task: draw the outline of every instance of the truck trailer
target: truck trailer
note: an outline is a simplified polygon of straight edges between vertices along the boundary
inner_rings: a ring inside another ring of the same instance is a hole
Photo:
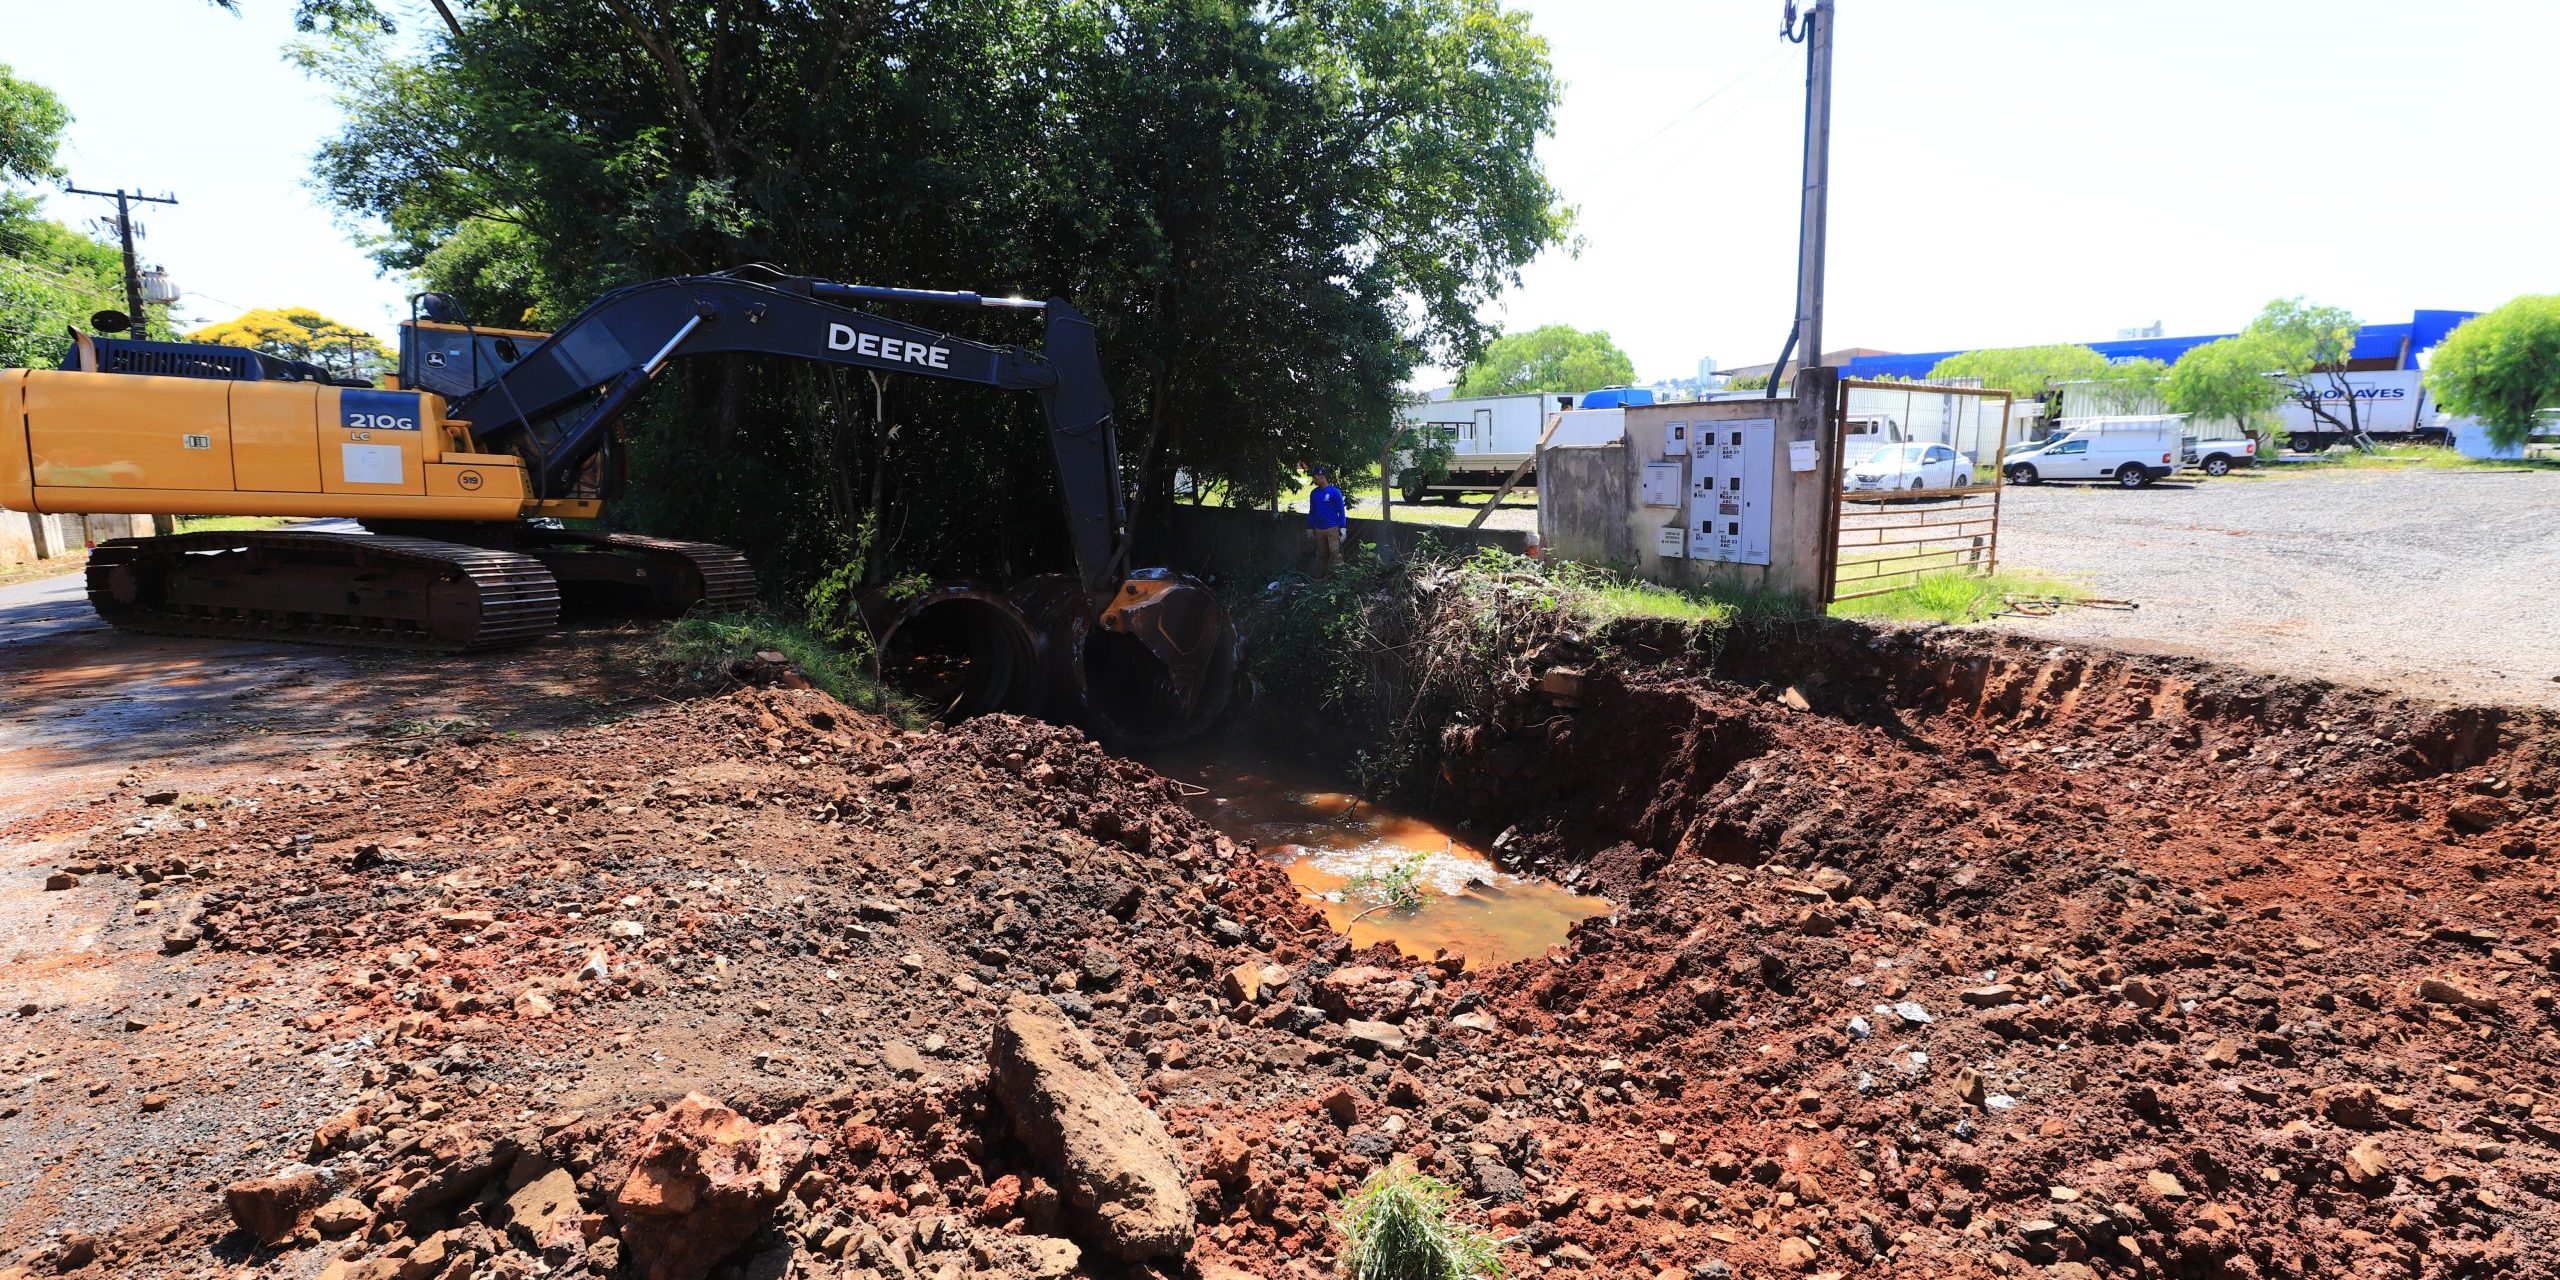
[[[1453,501],[1460,492],[1497,488],[1533,456],[1551,415],[1575,408],[1574,393],[1535,392],[1506,395],[1410,403],[1398,409],[1398,424],[1408,429],[1395,458],[1395,476],[1400,495],[1408,502],[1436,493]],[[1444,465],[1429,465],[1442,447],[1447,451]],[[1522,482],[1534,484],[1534,473]]]

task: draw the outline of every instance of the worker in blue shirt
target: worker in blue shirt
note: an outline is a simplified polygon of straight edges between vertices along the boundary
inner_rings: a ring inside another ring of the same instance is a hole
[[[1319,463],[1309,469],[1316,486],[1309,497],[1307,525],[1315,550],[1317,573],[1327,574],[1340,562],[1347,525],[1345,499],[1341,490],[1333,484],[1329,467]]]

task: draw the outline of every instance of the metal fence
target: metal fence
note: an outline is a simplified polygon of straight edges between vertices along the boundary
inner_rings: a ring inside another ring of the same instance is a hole
[[[2007,392],[1949,385],[1844,380],[1832,436],[1842,480],[1832,492],[1825,575],[1834,601],[1888,593],[1940,572],[1986,577],[1996,571],[2002,468],[2012,398]]]

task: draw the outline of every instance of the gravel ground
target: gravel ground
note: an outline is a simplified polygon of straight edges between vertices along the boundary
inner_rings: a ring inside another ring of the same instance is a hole
[[[2452,701],[2560,706],[2560,655],[2550,647],[2548,629],[2560,610],[2560,478],[2544,473],[2414,470],[2254,476],[2125,492],[2102,486],[2011,487],[2004,500],[2000,557],[2005,565],[2054,572],[2088,584],[2097,596],[2136,600],[2139,610],[2074,609],[2056,618],[2004,620],[2021,632],[2222,660],[2269,671],[2369,685]]]

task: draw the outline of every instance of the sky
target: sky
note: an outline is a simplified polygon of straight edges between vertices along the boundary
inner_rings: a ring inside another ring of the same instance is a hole
[[[2458,6],[2375,0],[1841,0],[1838,18],[1825,345],[1915,351],[2101,339],[2158,320],[2172,335],[2234,331],[2271,298],[2300,294],[2384,323],[2421,308],[2486,309],[2522,292],[2560,292],[2560,167],[2550,164],[2549,50],[2560,47],[2560,2],[2481,0]],[[1774,359],[1793,315],[1805,51],[1778,39],[1780,0],[1533,0],[1532,26],[1549,40],[1566,96],[1542,159],[1577,215],[1578,253],[1550,252],[1486,316],[1511,330],[1558,322],[1610,331],[1647,381]],[[406,313],[407,282],[383,276],[308,184],[309,155],[335,124],[326,94],[283,60],[292,0],[242,0],[237,18],[202,0],[125,0],[111,41],[81,5],[0,0],[0,60],[60,93],[76,116],[62,159],[80,186],[175,192],[181,205],[144,212],[146,261],[165,264],[186,294],[181,317],[211,321],[257,306],[304,305],[384,334]],[[55,195],[54,217],[95,217],[104,202]],[[395,0],[414,26],[435,19],[417,0]]]

